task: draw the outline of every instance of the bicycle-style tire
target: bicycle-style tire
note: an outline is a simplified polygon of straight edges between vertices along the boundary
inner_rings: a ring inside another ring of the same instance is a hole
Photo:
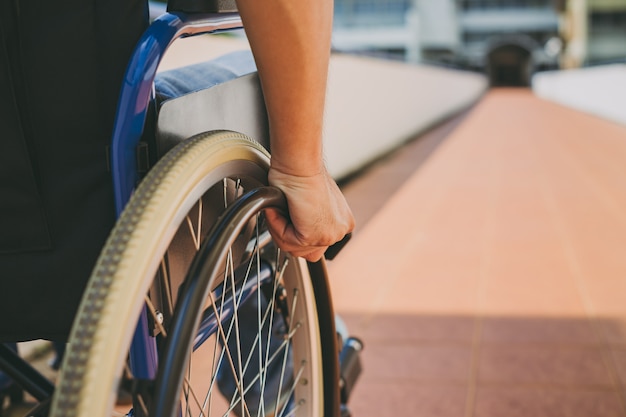
[[[222,131],[198,135],[180,144],[162,158],[141,182],[108,239],[88,284],[76,318],[59,377],[50,415],[57,417],[75,416],[108,417],[112,415],[121,375],[128,375],[127,356],[136,323],[144,307],[148,306],[159,335],[160,355],[172,349],[192,353],[188,340],[175,336],[174,323],[198,319],[205,310],[182,313],[175,307],[169,311],[163,325],[147,296],[156,281],[164,278],[161,272],[171,244],[189,226],[196,250],[200,251],[204,239],[210,240],[213,234],[200,219],[209,218],[211,223],[218,223],[240,195],[266,185],[269,156],[262,146],[239,133]],[[283,335],[290,335],[278,354],[269,351],[269,343],[258,342],[259,352],[254,361],[272,356],[294,363],[280,370],[293,369],[279,380],[291,381],[276,401],[260,401],[261,405],[242,405],[249,400],[239,380],[248,379],[242,336],[236,329],[237,355],[212,361],[212,375],[223,369],[233,369],[237,386],[223,415],[246,415],[253,406],[261,409],[261,415],[334,416],[338,407],[338,387],[337,356],[332,309],[323,264],[310,264],[282,253],[273,246],[266,232],[261,240],[263,201],[252,209],[243,209],[246,221],[226,235],[233,249],[216,248],[229,259],[218,256],[211,266],[223,272],[234,270],[235,259],[253,265],[242,269],[260,269],[261,253],[272,252],[272,289],[268,292],[263,283],[263,302],[259,286],[251,300],[257,300],[258,318],[284,314],[284,323],[270,321],[269,328],[282,327]],[[176,366],[161,357],[157,378],[147,384],[152,391],[165,388],[176,391],[176,412],[162,411],[160,401],[133,391],[135,408],[138,415],[185,415],[185,411],[201,402],[189,390],[193,361],[183,357],[184,367]],[[237,327],[238,317],[228,319],[217,318],[221,328],[206,346],[213,346],[213,354],[228,351],[233,339],[226,337],[226,326]],[[235,311],[243,306],[236,289],[240,284],[226,285],[235,279],[227,274],[220,280],[214,277],[205,284],[205,289],[210,295],[222,285],[222,301],[227,291],[232,291]],[[196,291],[184,283],[170,301],[175,303]],[[260,374],[249,386],[268,380],[268,364],[259,364]],[[223,191],[223,199],[202,204],[206,197]],[[275,296],[279,291],[287,294],[281,305]],[[252,255],[240,248],[255,243]],[[268,330],[258,330],[259,339],[266,338]],[[212,295],[208,304],[217,313]],[[291,314],[299,313],[297,327]],[[186,267],[199,262],[193,256]],[[259,328],[268,328],[259,318]],[[256,243],[263,241],[265,250]],[[221,397],[228,397],[222,388]],[[210,377],[212,387],[216,378]]]

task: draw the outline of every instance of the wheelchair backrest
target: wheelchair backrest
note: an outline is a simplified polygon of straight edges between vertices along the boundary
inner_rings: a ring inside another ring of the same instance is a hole
[[[269,149],[269,126],[262,91],[252,56],[248,50],[228,54],[214,60],[158,74],[155,82],[159,107],[156,134],[157,155],[162,155],[183,140],[199,133],[215,130],[231,130],[245,134]]]

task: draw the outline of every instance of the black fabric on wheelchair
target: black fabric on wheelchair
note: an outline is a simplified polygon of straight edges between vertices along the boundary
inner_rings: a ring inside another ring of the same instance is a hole
[[[106,159],[102,153],[97,164],[92,158],[83,162],[97,166],[101,173],[97,178],[86,173],[78,162],[78,150],[61,148],[56,151],[73,159],[64,167],[76,182],[86,189],[74,198],[59,202],[68,212],[63,224],[62,235],[56,237],[52,248],[44,250],[0,253],[0,316],[12,320],[0,320],[0,341],[19,341],[39,338],[62,340],[66,338],[81,295],[96,258],[114,222],[113,204],[110,186],[110,175],[106,167]],[[250,50],[231,53],[210,61],[159,73],[155,80],[158,108],[165,103],[233,81],[257,70]],[[101,153],[110,139],[106,137],[104,141],[98,143],[98,149]],[[210,114],[202,115],[195,113],[193,117],[210,118]],[[57,183],[55,188],[70,184]],[[228,127],[217,122],[220,128]],[[221,100],[212,100],[217,104]],[[75,200],[80,194],[80,201]],[[28,164],[28,169],[34,169]]]
[[[38,338],[62,339],[66,337],[89,274],[114,220],[113,197],[106,150],[110,140],[118,93],[131,52],[148,23],[148,9],[146,0],[59,0],[3,1],[0,5],[0,179],[0,341],[15,341]]]
[[[3,148],[0,154],[0,341],[18,341],[42,338],[62,341],[67,337],[78,305],[90,273],[115,219],[111,181],[107,158],[119,89],[133,48],[148,24],[148,9],[146,0],[97,0],[89,3],[79,0],[60,0],[52,2],[35,0],[20,3],[11,1],[0,1],[0,138]],[[208,72],[202,65],[187,70],[183,83],[175,82],[171,72],[160,76],[161,97],[166,98],[208,87],[215,84],[254,70],[249,64],[253,61],[249,53],[247,57],[236,54],[212,64],[215,78],[203,80],[189,75]],[[239,64],[245,70],[235,70]]]

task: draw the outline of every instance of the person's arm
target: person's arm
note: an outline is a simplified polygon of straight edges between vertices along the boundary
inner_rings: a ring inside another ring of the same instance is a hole
[[[236,0],[258,68],[269,117],[272,158],[269,179],[270,183],[282,189],[288,200],[289,216],[284,216],[274,210],[267,211],[267,219],[273,236],[281,248],[312,261],[320,259],[327,247],[341,239],[354,228],[353,216],[343,196],[326,169],[323,158],[322,140],[323,120],[330,49],[333,7],[332,0]]]

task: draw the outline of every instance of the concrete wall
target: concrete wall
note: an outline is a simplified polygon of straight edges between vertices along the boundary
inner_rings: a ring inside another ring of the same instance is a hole
[[[603,66],[539,73],[534,76],[532,83],[533,90],[539,96],[579,110],[584,111],[609,120],[626,125],[626,64],[615,64]]]
[[[332,57],[327,107],[325,147],[328,167],[335,177],[345,176],[361,168],[369,162],[397,147],[412,137],[474,103],[482,94],[487,86],[485,78],[476,74],[433,67],[344,55],[336,55]]]

